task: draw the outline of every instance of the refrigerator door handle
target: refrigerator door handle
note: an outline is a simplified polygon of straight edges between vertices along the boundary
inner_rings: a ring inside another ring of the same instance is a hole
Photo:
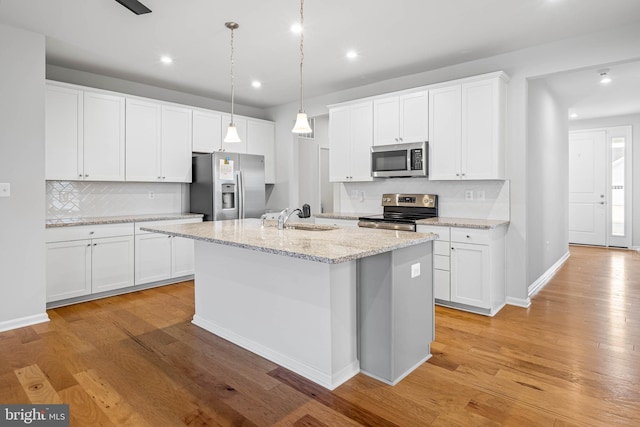
[[[239,219],[245,219],[245,196],[244,179],[242,171],[238,170],[236,175],[237,181],[238,190],[239,198],[238,196],[239,202],[239,216],[238,214]]]

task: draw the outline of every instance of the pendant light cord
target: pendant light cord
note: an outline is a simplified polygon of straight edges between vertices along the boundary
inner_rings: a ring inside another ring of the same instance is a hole
[[[303,72],[304,54],[304,0],[301,0],[300,13],[300,24],[301,28],[300,39],[300,112],[304,112],[303,99],[304,92],[303,87],[303,80],[304,74]]]
[[[230,63],[231,65],[231,124],[233,124],[234,108],[234,29],[232,26],[231,31],[231,43],[230,41],[231,49]]]

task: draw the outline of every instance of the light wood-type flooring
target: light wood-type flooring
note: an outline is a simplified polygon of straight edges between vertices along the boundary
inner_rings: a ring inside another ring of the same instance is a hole
[[[571,247],[571,257],[548,285],[533,298],[530,309],[507,306],[493,318],[436,307],[436,340],[432,346],[433,357],[393,388],[359,374],[332,393],[189,323],[193,314],[193,284],[188,282],[51,310],[49,323],[0,333],[0,403],[70,403],[71,426],[215,426],[219,425],[368,426],[585,426],[640,425],[640,254],[630,251]]]

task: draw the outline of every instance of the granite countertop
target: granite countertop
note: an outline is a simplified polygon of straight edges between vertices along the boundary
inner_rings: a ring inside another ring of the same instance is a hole
[[[184,213],[169,213],[165,214],[154,214],[140,215],[118,216],[92,217],[84,217],[53,219],[47,219],[45,223],[46,228],[73,226],[88,225],[97,225],[151,221],[168,220],[173,220],[195,218],[202,218],[204,214]]]
[[[287,226],[304,227],[304,229],[292,229],[278,230],[275,221],[266,221],[263,227],[259,219],[244,219],[246,220],[209,221],[200,223],[173,225],[154,227],[142,227],[142,230],[160,233],[276,254],[319,262],[334,264],[345,262],[410,246],[431,241],[437,238],[436,234],[383,230],[376,230],[357,228],[338,228],[330,226],[305,223],[288,223]]]
[[[358,220],[359,217],[377,215],[373,213],[351,213],[331,212],[326,213],[318,213],[313,215],[314,217],[321,218],[333,219],[354,220]]]
[[[458,227],[482,229],[493,229],[503,225],[507,225],[511,222],[508,220],[492,220],[480,219],[458,218],[437,217],[416,221],[417,225],[431,225],[435,226]]]

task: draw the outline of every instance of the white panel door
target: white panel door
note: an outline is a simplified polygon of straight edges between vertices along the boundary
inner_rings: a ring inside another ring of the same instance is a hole
[[[76,180],[84,178],[83,165],[83,120],[83,92],[75,89],[46,85],[46,104],[45,111],[46,115],[45,128],[45,176],[47,180]]]
[[[428,140],[428,92],[425,91],[416,93],[407,94],[400,97],[400,134],[401,142],[409,143],[414,142],[422,142]]]
[[[252,154],[263,155],[265,160],[265,183],[275,183],[275,124],[273,123],[249,119],[247,127],[247,153]]]
[[[161,104],[157,102],[127,98],[126,103],[126,181],[156,182],[161,180],[160,158],[161,128]]]
[[[399,113],[400,109],[398,96],[395,96],[387,98],[374,100],[373,107],[373,122],[374,126],[373,137],[373,145],[383,145],[396,144],[400,142],[400,124]]]
[[[457,180],[461,179],[460,165],[461,153],[461,85],[456,85],[429,91],[429,180]]]
[[[192,183],[192,110],[188,108],[166,105],[162,105],[161,160],[162,182],[171,182]]]
[[[125,181],[125,97],[98,93],[84,92],[84,179],[92,181]]]
[[[49,302],[91,294],[91,240],[75,240],[77,241],[49,243],[46,246],[46,301]]]
[[[221,149],[221,145],[222,139],[221,114],[213,111],[193,110],[192,117],[192,152],[212,153]]]
[[[110,290],[118,289],[134,285],[135,258],[134,249],[134,236],[122,236],[120,237],[114,237],[95,239],[92,240],[92,260],[91,264],[92,272],[92,293],[97,293]]]
[[[331,182],[343,182],[349,180],[350,172],[350,110],[348,106],[335,108],[330,110],[329,128],[330,150],[329,154],[330,156],[329,173]]]
[[[144,234],[136,235],[135,240],[135,252],[136,256],[135,271],[135,284],[138,285],[171,278],[172,250],[171,236],[155,233]]]
[[[490,259],[489,246],[483,245],[471,244],[452,242],[451,253],[451,286],[450,293],[451,301],[487,309],[491,308]]]
[[[351,170],[350,176],[352,181],[372,181],[371,172],[371,147],[373,143],[373,106],[371,101],[351,106],[350,120],[351,148],[350,158]]]
[[[594,131],[592,132],[571,132],[569,139],[569,242],[574,243],[606,246],[606,238],[606,133],[602,131]]]
[[[177,237],[171,237],[172,245],[172,268],[171,277],[179,277],[194,274],[194,260],[195,256],[194,251],[194,239],[189,239]]]

